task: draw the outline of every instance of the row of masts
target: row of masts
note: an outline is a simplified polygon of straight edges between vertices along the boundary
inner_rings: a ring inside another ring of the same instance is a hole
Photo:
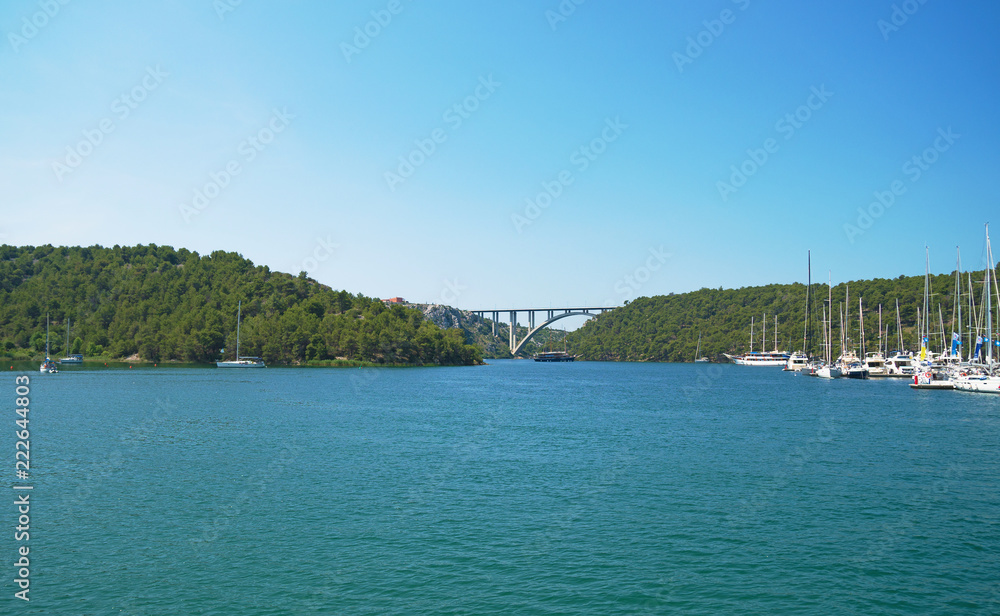
[[[982,302],[977,307],[972,272],[966,273],[967,292],[963,292],[961,252],[958,248],[951,322],[952,337],[949,347],[942,305],[938,302],[936,323],[932,321],[931,290],[929,251],[925,246],[925,279],[923,303],[917,310],[917,346],[921,359],[925,359],[930,351],[930,341],[939,342],[940,355],[972,361],[984,361],[989,364],[994,363],[993,316],[993,299],[1000,307],[1000,287],[997,283],[987,226],[986,260],[989,265],[984,272]],[[828,283],[828,296],[822,308],[823,342],[824,359],[829,363],[832,359],[833,339],[832,276]],[[850,308],[849,287],[846,288],[844,302],[839,304],[840,346],[842,355],[853,351],[855,347],[850,337]],[[812,357],[812,310],[811,252],[809,258],[809,276],[806,298],[806,314],[803,336],[803,353]],[[883,329],[883,305],[878,305],[878,355],[887,355],[890,337],[888,323]],[[862,358],[867,354],[865,334],[865,319],[863,298],[859,298],[858,349]],[[897,351],[904,352],[905,346],[898,298],[895,303],[895,316]],[[963,316],[963,296],[968,297],[968,310]],[[964,349],[973,349],[966,354],[962,353]],[[932,326],[937,327],[937,331],[931,331]]]
[[[761,342],[762,353],[766,343],[766,312],[762,321],[763,327]],[[778,348],[778,337],[777,314],[774,317],[774,348],[776,352]],[[750,352],[753,353],[754,335],[754,318],[752,315],[751,321]]]

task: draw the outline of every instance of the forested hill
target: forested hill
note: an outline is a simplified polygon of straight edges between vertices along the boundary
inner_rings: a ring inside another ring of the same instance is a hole
[[[212,362],[218,359],[224,346],[230,358],[235,351],[237,304],[242,299],[241,355],[261,355],[269,364],[341,359],[385,364],[466,365],[481,362],[481,350],[466,343],[461,330],[443,330],[425,319],[419,310],[385,306],[380,300],[330,289],[306,277],[304,273],[297,277],[254,264],[235,253],[217,251],[205,256],[187,250],[155,245],[128,247],[16,247],[3,245],[0,254],[0,353],[15,357],[44,353],[46,313],[51,321],[51,356],[56,357],[72,352],[116,358],[136,357],[152,361]],[[70,349],[66,348],[67,318],[70,322]]]
[[[642,361],[693,361],[700,333],[702,354],[716,360],[721,353],[738,353],[749,351],[751,317],[756,321],[754,350],[761,351],[761,320],[767,315],[767,351],[774,348],[774,316],[778,316],[778,347],[786,351],[800,350],[803,342],[806,284],[774,285],[729,290],[703,289],[690,293],[638,298],[625,306],[591,319],[566,339],[571,350],[589,360]],[[883,304],[883,328],[888,327],[889,350],[898,348],[895,303],[898,298],[905,348],[918,348],[915,326],[918,308],[923,309],[924,276],[900,278],[854,281],[833,287],[835,352],[839,350],[840,305],[849,286],[850,338],[856,344],[859,338],[858,300],[863,297],[865,313],[865,336],[869,350],[875,350],[878,337],[878,305]],[[939,332],[939,303],[943,314],[946,336],[950,342],[955,280],[953,274],[931,276],[931,304],[932,332]],[[828,291],[827,284],[813,284],[812,292],[815,321],[812,348],[818,354],[823,344],[822,328],[819,323]],[[968,276],[962,275],[963,331],[968,327]],[[983,270],[972,274],[977,309],[981,310]],[[932,349],[940,346],[939,335],[932,339]]]

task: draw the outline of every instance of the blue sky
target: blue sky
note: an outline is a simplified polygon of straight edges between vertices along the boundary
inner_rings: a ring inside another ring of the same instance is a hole
[[[983,258],[983,226],[997,210],[1000,65],[1000,5],[968,1],[798,3],[789,1],[631,2],[481,2],[381,0],[344,3],[186,0],[151,3],[8,0],[0,11],[0,76],[1,241],[12,244],[166,244],[206,252],[222,248],[287,273],[303,270],[333,288],[476,308],[620,303],[635,296],[805,280],[806,251],[812,250],[815,279],[849,280],[923,273],[925,243],[935,271],[951,271],[959,244],[969,267]]]

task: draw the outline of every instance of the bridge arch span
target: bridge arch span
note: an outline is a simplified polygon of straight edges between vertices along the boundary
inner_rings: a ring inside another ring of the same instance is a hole
[[[593,317],[598,315],[588,312],[566,312],[555,316],[545,321],[533,329],[531,329],[523,339],[519,341],[514,349],[512,349],[512,355],[517,356],[522,350],[525,345],[540,331],[555,322],[564,318],[576,316]]]
[[[481,310],[469,310],[468,312],[484,320],[487,314],[492,315],[493,335],[497,336],[497,326],[500,314],[505,313],[509,314],[509,348],[511,352],[515,356],[522,351],[526,343],[530,340],[541,330],[561,319],[574,316],[593,317],[615,309],[617,306],[601,306],[597,307],[545,308],[533,308],[501,310],[497,309]],[[523,340],[517,341],[517,319],[518,313],[528,313],[528,332]],[[545,313],[546,320],[536,327],[535,322],[537,313]]]

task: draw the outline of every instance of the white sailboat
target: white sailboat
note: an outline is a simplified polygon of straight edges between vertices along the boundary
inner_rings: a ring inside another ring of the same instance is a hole
[[[249,356],[245,357],[239,356],[240,336],[241,308],[241,299],[238,303],[237,336],[237,341],[236,352],[234,361],[217,361],[217,367],[222,368],[263,368],[266,366],[262,358]]]
[[[39,369],[40,373],[57,373],[58,371],[55,363],[49,356],[49,318],[47,314],[46,321],[46,353],[44,362],[41,364]]]
[[[699,333],[699,336],[696,350],[695,359],[694,361],[697,363],[707,363],[710,361],[708,357],[702,357],[700,354],[700,349],[701,333]]]
[[[994,360],[993,350],[994,344],[993,336],[991,284],[996,285],[995,262],[993,258],[987,224],[986,229],[986,247],[987,265],[984,285],[985,307],[985,340],[986,350],[985,363],[977,365],[971,365],[954,379],[954,387],[959,390],[978,393],[1000,394],[1000,375],[998,375],[998,365]]]
[[[70,354],[58,360],[60,364],[83,364],[83,354]],[[70,350],[70,318],[67,316],[67,336],[66,351]]]
[[[825,363],[821,366],[817,367],[813,373],[816,377],[831,379],[842,377],[842,373],[839,367],[835,366],[832,361],[832,279],[828,281],[828,303],[831,309],[828,321],[826,307],[823,308],[824,334],[824,341]]]

